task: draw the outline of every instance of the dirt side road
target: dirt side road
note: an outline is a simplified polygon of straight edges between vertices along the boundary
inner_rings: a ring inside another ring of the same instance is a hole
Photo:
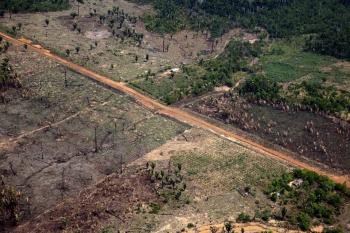
[[[333,174],[330,172],[310,165],[293,158],[292,156],[266,147],[246,138],[212,124],[196,116],[175,107],[166,106],[147,96],[127,86],[126,83],[113,81],[106,77],[98,74],[90,70],[67,60],[54,54],[38,45],[34,45],[29,41],[25,39],[16,39],[4,33],[0,32],[0,36],[14,45],[19,46],[26,44],[28,48],[61,64],[78,73],[109,87],[122,92],[134,98],[138,102],[144,106],[158,113],[192,126],[202,128],[236,143],[238,143],[252,150],[280,160],[285,161],[297,167],[308,169],[327,176],[336,182],[343,183],[345,182],[348,187],[350,187],[350,176],[340,176]]]

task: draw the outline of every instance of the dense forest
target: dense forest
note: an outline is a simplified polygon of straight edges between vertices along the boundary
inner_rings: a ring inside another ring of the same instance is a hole
[[[15,13],[23,11],[56,11],[66,9],[69,7],[69,0],[4,0],[0,1],[0,16],[3,16],[6,11],[11,13]]]
[[[161,33],[172,33],[176,31],[187,27],[201,31],[207,30],[211,32],[211,37],[218,37],[234,26],[241,26],[253,30],[257,27],[263,27],[268,31],[271,37],[280,38],[287,38],[298,35],[307,35],[307,42],[304,49],[341,58],[350,58],[350,1],[346,0],[242,0],[235,1],[227,0],[157,0],[133,0],[139,3],[152,3],[157,11],[157,15],[145,15],[145,22],[148,29],[154,31]]]

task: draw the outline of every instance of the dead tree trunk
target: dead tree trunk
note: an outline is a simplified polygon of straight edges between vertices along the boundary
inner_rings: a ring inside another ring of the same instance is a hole
[[[120,174],[124,173],[123,172],[123,154],[121,154],[120,159]]]
[[[96,154],[98,151],[97,135],[97,127],[95,127],[94,134],[94,150]]]
[[[67,76],[67,70],[65,67],[64,74],[64,84],[66,88],[68,87]]]

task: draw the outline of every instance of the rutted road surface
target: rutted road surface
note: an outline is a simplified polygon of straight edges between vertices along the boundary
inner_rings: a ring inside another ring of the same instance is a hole
[[[219,127],[211,123],[206,121],[199,117],[175,107],[171,107],[164,105],[149,97],[127,86],[127,84],[122,82],[117,82],[81,66],[73,63],[63,58],[51,53],[50,51],[41,47],[41,46],[32,44],[31,41],[24,39],[16,39],[4,33],[0,32],[0,36],[14,45],[19,46],[26,44],[28,48],[61,64],[74,71],[113,89],[120,91],[134,98],[139,103],[149,109],[158,113],[192,126],[202,128],[227,139],[233,142],[238,143],[252,150],[280,160],[285,161],[297,167],[308,169],[327,176],[333,180],[340,183],[346,183],[349,188],[350,186],[350,176],[338,176],[328,171],[308,164],[300,161],[292,157],[291,155],[277,151],[259,144],[251,140]]]

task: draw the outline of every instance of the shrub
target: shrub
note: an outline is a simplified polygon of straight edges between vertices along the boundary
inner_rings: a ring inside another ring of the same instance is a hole
[[[17,88],[21,87],[21,85],[17,76],[9,62],[9,60],[8,58],[4,58],[0,66],[0,89],[6,90],[7,89],[12,87],[13,88]]]
[[[270,211],[266,210],[264,210],[261,215],[261,219],[264,221],[268,221],[269,220],[271,215]]]
[[[18,222],[20,218],[22,213],[20,208],[20,204],[24,196],[13,187],[8,186],[1,184],[0,185],[0,224],[4,226],[7,225],[16,225]],[[2,181],[0,176],[0,182]]]
[[[301,212],[298,216],[297,218],[298,224],[301,230],[305,230],[303,231],[309,230],[311,223],[311,219],[309,215],[307,213]]]
[[[161,206],[159,204],[155,203],[150,203],[149,205],[151,209],[152,210],[148,213],[154,214],[158,214],[161,208]]]
[[[251,217],[247,214],[243,213],[240,213],[236,220],[237,222],[246,223],[251,221]]]
[[[343,233],[343,231],[342,230],[338,228],[334,228],[330,229],[331,228],[327,228],[322,232],[327,233]]]
[[[243,86],[241,87],[239,91],[240,95],[244,95],[252,97],[256,99],[261,100],[275,101],[280,99],[281,98],[280,93],[280,89],[279,85],[275,82],[266,77],[262,76],[253,76],[245,82]]]
[[[196,226],[192,223],[189,223],[187,224],[187,228],[191,229],[189,228],[194,228]]]

